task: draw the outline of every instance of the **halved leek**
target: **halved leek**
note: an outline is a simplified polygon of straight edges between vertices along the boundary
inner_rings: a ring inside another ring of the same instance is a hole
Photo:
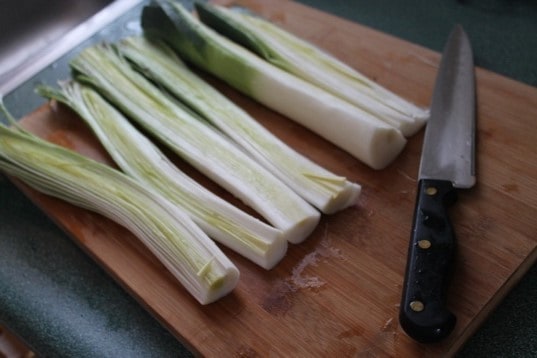
[[[291,148],[258,123],[248,114],[195,74],[161,41],[149,41],[143,37],[131,37],[122,40],[117,46],[122,53],[141,68],[147,74],[233,139],[250,154],[307,201],[325,213],[333,213],[355,203],[360,191],[360,186],[332,173],[311,161]]]
[[[178,2],[159,0],[156,6],[145,6],[142,15],[142,26],[146,35],[163,39],[186,60],[213,74],[247,95],[305,126],[345,150],[373,168],[378,169],[386,167],[401,151],[406,144],[406,140],[400,131],[351,104],[317,87],[268,63],[244,48],[232,42],[201,23]]]
[[[266,269],[270,269],[284,257],[287,249],[287,242],[282,236],[280,231],[247,214],[214,194],[182,172],[145,136],[128,121],[121,113],[105,100],[95,90],[73,81],[61,83],[61,91],[42,85],[36,89],[41,95],[61,101],[74,109],[91,128],[116,163],[123,171],[148,187],[156,190],[174,204],[184,209],[205,233]]]
[[[201,21],[232,40],[248,48],[267,61],[280,68],[322,88],[331,93],[355,105],[400,130],[405,136],[409,136],[417,132],[424,124],[429,115],[428,110],[420,108],[376,83],[359,72],[312,44],[259,17],[253,15],[244,11],[233,11],[226,7],[196,2],[196,8]]]
[[[144,243],[190,293],[202,304],[208,304],[227,294],[236,286],[239,276],[239,271],[206,234],[180,209],[156,193],[145,188],[135,180],[112,168],[67,149],[45,141],[17,127],[9,128],[0,123],[0,170],[19,179],[39,191],[101,214],[126,227]]]
[[[102,44],[84,49],[71,63],[72,67],[82,75],[80,78],[94,85],[103,95],[131,118],[151,133],[192,165],[256,210],[271,224],[282,231],[283,237],[290,242],[297,243],[302,241],[311,233],[318,223],[321,214],[278,179],[247,155],[226,137],[199,117],[160,90],[139,73],[109,45]]]

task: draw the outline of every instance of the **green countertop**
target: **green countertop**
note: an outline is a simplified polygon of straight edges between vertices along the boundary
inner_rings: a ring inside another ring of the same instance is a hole
[[[0,322],[21,338],[39,355],[54,357],[168,357],[188,356],[188,351],[41,212],[4,177],[0,175]],[[472,40],[477,65],[533,86],[537,86],[537,2],[533,0],[458,0],[433,1],[417,0],[336,1],[322,0],[302,0],[303,3],[438,51],[442,49],[447,35],[454,24],[461,23]],[[459,353],[459,357],[506,357],[537,356],[537,267],[533,267]],[[10,100],[18,104],[15,113],[26,113],[35,108],[36,102],[22,95],[13,95]],[[109,37],[111,31],[106,31],[96,36]]]

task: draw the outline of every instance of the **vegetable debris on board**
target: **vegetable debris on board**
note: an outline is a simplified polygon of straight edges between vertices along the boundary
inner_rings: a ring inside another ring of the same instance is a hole
[[[134,69],[111,45],[102,44],[84,49],[70,64],[79,73],[78,78],[93,85],[109,100],[136,122],[143,127],[193,166],[257,211],[271,224],[282,231],[283,237],[291,243],[300,243],[314,230],[320,218],[320,213],[287,186],[245,153],[234,143],[196,114],[167,95]]]
[[[268,21],[245,11],[235,11],[225,7],[196,2],[196,10],[202,22],[234,41],[246,47],[270,63],[309,82],[314,84],[339,97],[355,105],[400,130],[405,136],[409,136],[417,132],[424,124],[429,115],[428,110],[420,108],[374,82],[362,74],[310,43],[301,39]]]
[[[31,187],[39,191],[101,214],[122,225],[128,229],[144,243],[189,292],[193,296],[202,304],[208,304],[229,293],[237,284],[239,277],[239,271],[208,236],[180,209],[164,198],[117,170],[62,147],[45,141],[18,127],[9,115],[14,127],[10,128],[0,124],[0,169],[6,173],[18,178]]]
[[[118,44],[119,50],[154,80],[158,82],[234,140],[250,154],[307,201],[325,213],[333,213],[355,203],[360,191],[360,186],[330,172],[298,153],[280,140],[256,121],[252,117],[191,71],[166,45],[159,41],[150,41],[143,37],[129,37]]]
[[[155,5],[145,7],[142,14],[142,26],[147,36],[161,38],[166,42],[186,60],[218,77],[245,94],[305,126],[336,145],[344,149],[366,164],[375,169],[384,168],[399,154],[406,144],[406,139],[400,131],[363,110],[338,97],[267,62],[251,52],[222,36],[200,22],[179,3],[172,1],[158,0]]]
[[[41,95],[61,101],[74,109],[91,128],[113,159],[122,170],[149,188],[153,188],[177,206],[182,207],[201,228],[205,233],[266,269],[270,269],[284,257],[287,249],[287,242],[282,236],[280,231],[247,214],[211,192],[178,169],[153,143],[129,122],[127,118],[99,95],[96,91],[85,85],[72,81],[61,84],[61,90],[43,86],[37,88]]]

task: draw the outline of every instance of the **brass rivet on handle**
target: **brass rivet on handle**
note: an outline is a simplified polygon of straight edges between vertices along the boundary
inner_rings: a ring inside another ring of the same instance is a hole
[[[430,241],[426,239],[423,239],[418,241],[418,247],[422,249],[429,249],[432,245]]]
[[[431,187],[427,187],[425,190],[425,193],[430,196],[433,196],[437,194],[438,190],[436,187],[432,186]]]
[[[416,312],[420,312],[424,310],[424,305],[421,301],[415,300],[417,301],[411,301],[409,305],[412,310]]]

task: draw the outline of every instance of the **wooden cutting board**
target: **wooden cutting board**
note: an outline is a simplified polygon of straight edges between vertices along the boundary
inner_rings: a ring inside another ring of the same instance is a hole
[[[18,183],[27,194],[83,248],[130,292],[181,341],[194,351],[207,356],[304,356],[395,356],[416,357],[454,354],[537,258],[537,175],[535,119],[537,115],[537,89],[477,68],[478,108],[477,187],[462,193],[453,215],[453,222],[459,238],[459,251],[448,303],[458,317],[457,329],[445,342],[434,345],[417,345],[402,332],[397,318],[414,202],[422,132],[410,139],[407,147],[397,160],[385,170],[373,171],[314,134],[215,81],[219,88],[290,145],[331,170],[363,184],[363,193],[357,205],[334,215],[323,217],[317,229],[305,243],[291,246],[285,259],[274,270],[266,271],[225,249],[241,271],[241,281],[233,293],[214,304],[202,306],[192,299],[156,259],[126,230],[102,217],[38,193]],[[239,2],[295,33],[314,42],[385,86],[420,105],[428,106],[439,60],[439,54],[412,44],[292,2],[276,0],[245,0]],[[23,120],[26,127],[46,138],[103,161],[111,162],[88,129],[67,109],[53,104],[44,106]],[[211,187],[215,186],[187,167],[187,170]],[[226,199],[231,196],[217,189]]]

